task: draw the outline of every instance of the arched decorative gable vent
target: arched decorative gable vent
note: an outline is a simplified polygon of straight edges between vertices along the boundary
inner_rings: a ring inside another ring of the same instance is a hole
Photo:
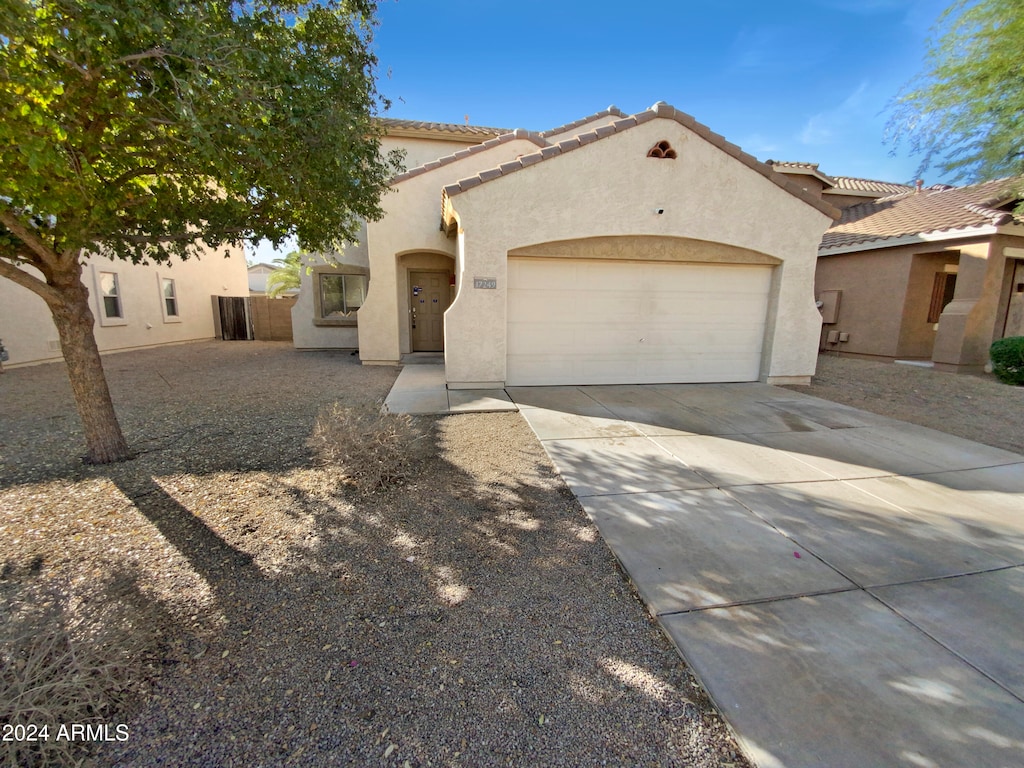
[[[667,140],[663,140],[658,143],[649,150],[647,156],[652,158],[669,159],[677,159],[677,153],[671,146]]]

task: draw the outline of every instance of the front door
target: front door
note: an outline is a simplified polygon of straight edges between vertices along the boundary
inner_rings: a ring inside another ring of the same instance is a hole
[[[444,351],[444,333],[443,316],[449,305],[450,293],[450,281],[448,272],[424,271],[410,271],[409,276],[410,287],[411,347],[412,352],[429,351]]]

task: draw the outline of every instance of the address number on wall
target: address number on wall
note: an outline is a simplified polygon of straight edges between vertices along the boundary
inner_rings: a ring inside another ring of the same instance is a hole
[[[497,285],[497,280],[494,278],[474,278],[474,289],[496,289]]]

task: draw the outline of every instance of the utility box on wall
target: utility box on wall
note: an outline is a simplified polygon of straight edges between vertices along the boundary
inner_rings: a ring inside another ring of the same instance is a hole
[[[820,305],[819,310],[822,315],[822,324],[833,324],[838,323],[840,303],[842,290],[827,290],[821,292],[818,298]]]

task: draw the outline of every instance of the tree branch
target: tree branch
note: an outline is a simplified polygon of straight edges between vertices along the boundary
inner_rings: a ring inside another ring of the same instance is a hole
[[[61,297],[58,291],[42,280],[34,276],[7,260],[7,257],[0,256],[0,277],[6,278],[19,285],[39,295],[50,306],[60,303]]]
[[[8,208],[2,208],[0,212],[0,223],[24,243],[26,247],[36,255],[42,263],[54,267],[59,260],[59,256],[30,228],[24,225],[14,213]]]

